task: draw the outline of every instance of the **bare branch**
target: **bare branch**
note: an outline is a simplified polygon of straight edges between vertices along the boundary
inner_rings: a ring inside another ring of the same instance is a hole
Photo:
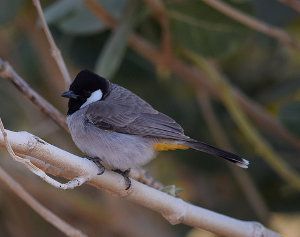
[[[12,148],[7,139],[7,135],[4,128],[1,118],[0,119],[0,128],[2,135],[3,135],[6,148],[9,154],[14,160],[23,164],[33,173],[49,184],[57,188],[62,189],[73,189],[76,187],[80,186],[91,179],[92,177],[97,175],[97,173],[87,175],[83,175],[75,178],[64,184],[57,181],[49,176],[42,170],[33,164],[31,162],[29,159],[23,158],[15,154]],[[42,140],[39,142],[43,142]]]
[[[7,173],[0,167],[0,179],[6,186],[26,203],[37,213],[44,219],[51,224],[68,236],[75,237],[83,237],[88,236],[84,234],[79,230],[67,223],[48,209],[40,203],[33,197],[17,182]]]
[[[145,169],[139,168],[132,168],[129,175],[131,178],[135,180],[151,187],[159,190],[163,190],[165,187],[164,185],[155,179],[150,175],[148,173]],[[20,156],[30,160],[33,164],[47,173],[48,173],[55,176],[62,176],[64,173],[64,169],[57,167],[56,167],[36,158],[28,156],[20,155]],[[67,176],[66,178],[71,180],[73,176]]]
[[[13,83],[14,86],[27,98],[35,105],[45,114],[49,117],[61,127],[67,131],[68,131],[68,129],[65,118],[59,111],[40,95],[28,85],[26,81],[19,76],[14,70],[9,63],[4,61],[0,58],[0,77],[4,77],[3,78],[8,80]]]
[[[35,158],[27,155],[19,154],[18,155],[23,158],[30,160],[30,162],[45,172],[54,176],[58,176],[59,177],[63,176],[64,172],[65,171],[61,168],[53,166],[46,162]],[[70,176],[66,178],[68,179],[72,179],[72,176]]]
[[[85,0],[85,3],[86,5],[92,13],[100,19],[107,25],[111,28],[115,28],[118,24],[118,23],[114,18],[114,17],[110,15],[110,13],[106,11],[106,9],[101,6],[96,0]]]
[[[268,132],[275,135],[281,139],[285,140],[299,150],[300,150],[300,140],[292,134],[270,115],[258,104],[249,98],[239,90],[232,86],[233,92],[234,95],[243,110],[250,117],[263,129]],[[206,77],[201,71],[194,67],[188,65],[173,55],[170,67],[170,69],[182,79],[186,81],[192,87],[198,90],[206,89],[208,93],[212,94],[215,98],[220,98],[220,94],[213,84]],[[136,34],[132,34],[129,38],[129,44],[135,51],[155,65],[160,58],[160,51],[152,44]],[[94,0],[85,0],[90,11],[102,21],[110,27],[113,28],[117,25],[117,21],[97,2]]]
[[[60,51],[56,45],[52,35],[49,29],[43,13],[43,11],[39,0],[32,0],[34,5],[35,6],[41,22],[42,28],[46,36],[50,46],[52,55],[56,62],[59,68],[64,80],[65,84],[65,88],[68,88],[71,82],[71,78],[68,71]]]
[[[169,74],[170,63],[172,58],[172,42],[170,28],[170,24],[166,10],[164,4],[161,0],[145,0],[145,1],[153,12],[160,24],[162,32],[162,36],[161,45],[162,54],[161,58],[157,63],[156,65],[159,72],[164,76]]]
[[[277,0],[283,4],[284,4],[288,6],[293,9],[299,13],[300,13],[300,4],[299,0]]]
[[[219,0],[203,0],[203,2],[227,16],[252,29],[262,33],[279,41],[285,45],[289,47],[292,47],[297,49],[300,50],[300,48],[299,43],[294,40],[288,33],[281,29],[270,25],[253,17],[246,14],[234,8],[228,4]]]
[[[195,206],[177,198],[171,196],[133,180],[132,181],[132,186],[129,190],[125,190],[123,177],[114,173],[106,170],[102,175],[93,178],[90,183],[98,188],[102,188],[109,192],[116,194],[141,205],[151,209],[160,213],[172,224],[177,224],[181,223],[195,227],[204,229],[223,236],[238,237],[256,237],[261,236],[276,237],[281,236],[256,222],[252,222],[242,221],[213,212],[200,207]],[[66,176],[71,175],[79,176],[92,174],[98,171],[94,164],[86,159],[83,159],[49,144],[33,135],[26,132],[14,132],[5,130],[8,136],[9,143],[11,144],[13,149],[20,153],[34,157],[57,167],[63,168]],[[5,146],[4,137],[0,134],[0,144]]]

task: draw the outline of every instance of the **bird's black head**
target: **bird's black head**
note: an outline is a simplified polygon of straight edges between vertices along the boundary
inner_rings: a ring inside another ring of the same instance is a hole
[[[96,74],[88,70],[83,70],[79,72],[70,86],[69,91],[64,92],[62,95],[64,97],[69,98],[68,109],[68,115],[72,114],[81,108],[95,101],[102,100],[109,94],[110,90],[110,82]]]

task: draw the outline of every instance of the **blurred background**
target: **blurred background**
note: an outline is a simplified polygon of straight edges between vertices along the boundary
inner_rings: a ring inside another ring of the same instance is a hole
[[[182,125],[187,135],[214,145],[236,151],[251,162],[250,169],[242,170],[221,160],[192,150],[163,152],[145,168],[158,180],[165,185],[174,185],[182,190],[178,195],[193,204],[240,219],[259,221],[289,237],[300,236],[300,125],[300,32],[299,1],[253,0],[231,0],[222,2],[259,20],[265,24],[279,28],[287,34],[291,41],[284,40],[256,31],[206,4],[210,1],[184,0],[85,0],[42,1],[44,13],[52,34],[62,54],[72,78],[85,67],[96,72],[136,93],[162,112],[172,117]],[[167,236],[205,237],[213,234],[182,225],[172,226],[158,214],[87,185],[68,191],[57,190],[40,180],[21,165],[9,159],[6,150],[0,149],[0,165],[44,205],[69,223],[91,236]],[[65,90],[65,83],[50,50],[49,44],[41,28],[36,10],[30,0],[0,0],[0,57],[10,63],[18,73],[38,92],[65,115],[68,103],[59,95]],[[28,131],[59,147],[81,156],[67,133],[42,113],[16,89],[10,81],[0,77],[0,115],[7,129]],[[1,180],[0,185],[0,236],[10,237],[17,236],[65,236],[46,222],[5,186]],[[114,22],[109,26],[103,18],[105,14]],[[254,104],[255,109],[249,109],[249,104]],[[281,162],[278,166],[274,165],[280,158]],[[273,128],[269,121],[275,122]]]

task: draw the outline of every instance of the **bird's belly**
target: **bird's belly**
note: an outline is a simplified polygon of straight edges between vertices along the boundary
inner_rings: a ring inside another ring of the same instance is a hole
[[[85,123],[83,117],[75,119],[71,115],[67,121],[73,140],[80,150],[82,151],[90,157],[99,157],[108,168],[115,169],[125,170],[127,169],[141,166],[147,163],[155,156],[155,152],[153,148],[153,143],[150,139],[132,135],[118,133],[116,132],[99,129],[88,123]]]

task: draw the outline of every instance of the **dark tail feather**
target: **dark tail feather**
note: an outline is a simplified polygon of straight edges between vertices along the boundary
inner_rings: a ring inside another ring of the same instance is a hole
[[[244,159],[237,155],[226,151],[215,147],[205,143],[197,141],[188,141],[190,142],[185,142],[185,144],[194,149],[200,151],[207,153],[211,155],[220,157],[225,159],[231,162],[236,164],[238,166],[244,168],[248,168],[249,162],[249,161]]]

